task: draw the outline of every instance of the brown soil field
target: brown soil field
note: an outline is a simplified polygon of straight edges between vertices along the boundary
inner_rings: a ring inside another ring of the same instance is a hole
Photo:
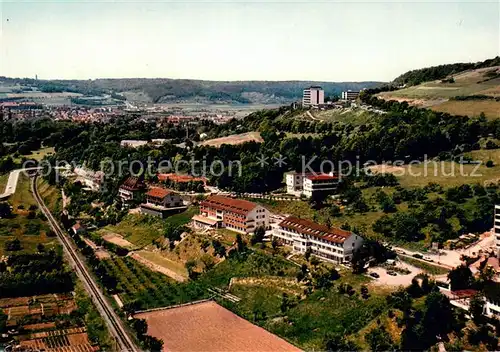
[[[36,333],[21,337],[20,345],[24,348],[30,348],[35,350],[76,352],[91,352],[96,351],[100,348],[91,345],[85,328],[81,327],[82,328],[75,328],[44,332]]]
[[[23,327],[24,330],[35,330],[35,331],[47,329],[52,329],[56,327],[55,323],[53,322],[49,322],[45,323],[41,323],[25,325]]]
[[[148,326],[148,334],[164,341],[163,350],[189,352],[197,351],[212,352],[235,351],[243,352],[248,351],[301,351],[286,341],[257,326],[250,323],[214,302],[209,301],[175,308],[137,314],[135,318],[146,319]]]
[[[121,247],[127,248],[131,248],[135,247],[133,244],[126,240],[121,236],[117,234],[109,233],[102,237],[104,241],[106,241],[117,245]]]
[[[248,133],[238,134],[209,140],[199,143],[199,145],[219,147],[224,144],[235,145],[241,144],[253,141],[258,143],[262,143],[263,141],[262,137],[261,137],[259,132],[250,132]]]
[[[368,167],[372,173],[376,174],[377,173],[391,173],[404,172],[404,167],[398,166],[394,166],[383,164],[378,164],[380,165],[375,165]]]
[[[52,317],[61,314],[68,314],[77,309],[77,307],[72,295],[64,294],[50,294],[46,295],[28,297],[8,298],[0,299],[0,310],[4,312],[8,317],[7,324],[10,327],[17,326],[18,322],[24,317],[29,316],[33,319],[42,319],[42,317]]]

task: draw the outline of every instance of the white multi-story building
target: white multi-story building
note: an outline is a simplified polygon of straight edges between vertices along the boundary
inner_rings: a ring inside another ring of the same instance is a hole
[[[342,100],[356,100],[358,97],[360,93],[360,91],[353,91],[349,90],[347,91],[343,91],[341,97],[342,95]]]
[[[494,231],[496,250],[497,257],[500,257],[500,205],[495,205],[494,222]]]
[[[304,107],[307,107],[320,105],[324,104],[324,91],[321,87],[317,86],[312,86],[303,90],[303,99],[302,103]]]
[[[311,254],[325,260],[336,263],[346,263],[351,261],[354,251],[361,247],[363,241],[362,237],[349,231],[318,224],[311,221],[294,217],[288,217],[278,224],[274,230],[272,235],[274,239],[287,246],[291,246],[294,252],[299,253],[304,253],[310,248]]]
[[[213,195],[200,203],[200,214],[193,217],[194,225],[198,227],[214,227],[212,228],[224,227],[240,233],[252,233],[259,227],[269,228],[269,211],[263,207],[255,203],[249,201],[225,197],[217,195]]]
[[[83,167],[75,167],[74,172],[77,176],[76,180],[81,182],[87,189],[95,192],[99,192],[103,190],[105,174],[101,171],[96,171],[88,170]]]
[[[285,176],[286,179],[287,193],[299,196],[303,194],[308,197],[324,196],[325,195],[335,194],[337,190],[340,178],[332,173],[326,174],[304,173],[292,172],[288,172]]]

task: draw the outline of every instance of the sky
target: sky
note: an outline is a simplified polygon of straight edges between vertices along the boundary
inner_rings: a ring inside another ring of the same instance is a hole
[[[36,77],[43,79],[79,79],[147,77],[204,79],[209,80],[305,80],[328,81],[389,81],[408,70],[447,63],[479,61],[500,55],[500,5],[498,1],[483,2],[445,1],[337,1],[141,1],[33,1],[25,2],[0,0],[0,75],[12,77]]]

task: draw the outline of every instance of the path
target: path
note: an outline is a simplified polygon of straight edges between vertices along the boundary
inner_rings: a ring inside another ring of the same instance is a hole
[[[183,282],[186,281],[186,278],[172,270],[162,266],[156,264],[134,252],[132,252],[129,256],[146,266],[153,270],[161,273],[172,278],[173,279],[179,282]]]
[[[309,110],[307,111],[306,112],[306,113],[308,116],[309,117],[313,120],[317,121],[321,121],[321,120],[314,117]]]

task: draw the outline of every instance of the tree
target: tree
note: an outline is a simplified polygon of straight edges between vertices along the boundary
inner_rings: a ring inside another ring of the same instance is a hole
[[[7,324],[8,317],[7,315],[2,312],[4,311],[0,311],[0,334],[3,333],[5,333],[7,331],[7,327],[6,322]]]
[[[290,306],[290,301],[286,292],[285,291],[282,295],[282,301],[281,299],[280,309],[282,313],[285,313],[288,309]]]
[[[390,335],[382,325],[371,330],[365,337],[365,339],[369,345],[372,351],[387,351],[392,349],[393,347],[392,339]]]
[[[246,249],[246,245],[242,238],[241,234],[238,233],[236,237],[237,252],[238,251],[240,253],[244,252]]]
[[[481,294],[477,294],[470,300],[469,311],[472,316],[474,322],[478,325],[482,323],[484,319],[483,315],[485,303],[482,295]]]
[[[494,162],[492,160],[488,160],[486,163],[486,167],[489,168],[490,168],[494,166]]]
[[[304,254],[306,260],[309,261],[310,258],[312,253],[312,249],[309,247],[308,247],[305,252],[305,256]]]
[[[44,252],[45,250],[45,246],[41,243],[40,242],[37,246],[37,251],[40,252]]]
[[[190,260],[189,260],[185,263],[185,267],[188,273],[189,278],[194,279],[197,277],[196,273],[194,270],[196,266],[196,261],[192,259]]]
[[[263,242],[265,235],[265,228],[262,226],[258,226],[260,227],[257,227],[250,241],[252,245],[256,245],[254,244],[259,243]]]
[[[344,336],[340,334],[337,333],[326,336],[324,340],[324,350],[328,352],[344,352],[348,351],[351,352],[358,351],[359,347],[353,342],[349,340]]]
[[[139,339],[142,339],[142,336],[146,334],[147,333],[148,325],[146,320],[144,319],[133,319],[132,324],[132,326],[137,335],[138,335]]]
[[[21,243],[19,239],[13,239],[15,240],[7,241],[6,241],[4,246],[6,251],[18,251],[22,249]]]
[[[462,264],[462,265],[452,270],[448,274],[448,278],[450,281],[450,287],[452,291],[468,289],[472,287],[474,283],[474,278],[472,273],[470,269],[466,265]]]
[[[10,218],[12,215],[11,206],[6,202],[0,202],[0,218]]]

